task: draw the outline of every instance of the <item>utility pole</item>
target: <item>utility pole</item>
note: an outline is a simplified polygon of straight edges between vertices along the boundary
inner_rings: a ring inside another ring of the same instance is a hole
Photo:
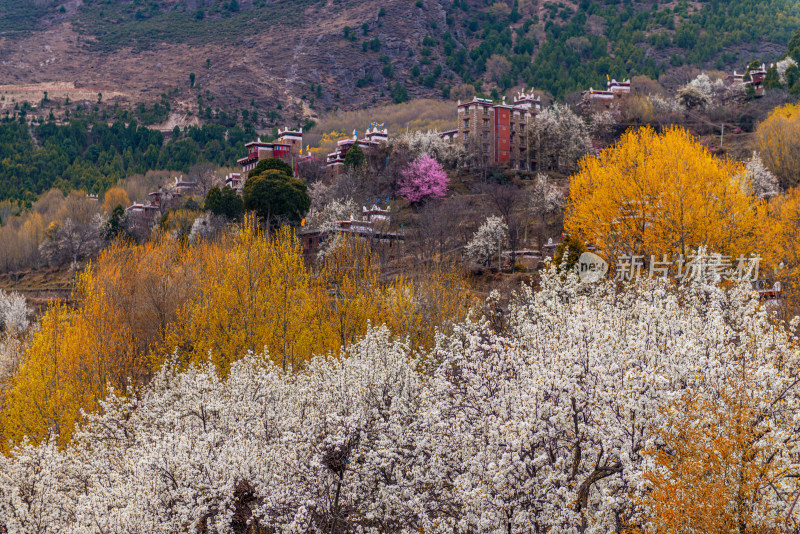
[[[502,272],[501,259],[501,241],[502,233],[498,232],[498,272]]]
[[[723,145],[724,135],[724,123],[722,123],[721,128],[720,147],[721,149]]]

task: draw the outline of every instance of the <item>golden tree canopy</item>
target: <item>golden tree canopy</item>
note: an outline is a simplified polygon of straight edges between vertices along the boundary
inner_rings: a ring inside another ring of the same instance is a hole
[[[122,206],[122,208],[126,208],[131,204],[127,193],[123,188],[114,187],[107,191],[103,199],[102,208],[105,213],[110,213],[118,206]]]
[[[745,171],[742,163],[717,158],[708,152],[699,142],[683,129],[671,128],[658,135],[650,126],[625,133],[617,144],[601,152],[598,157],[586,157],[580,162],[580,171],[571,178],[571,191],[565,222],[566,231],[596,245],[598,249],[612,260],[627,255],[660,256],[665,254],[686,256],[702,245],[712,252],[734,255],[755,253],[759,217],[756,200],[746,194],[741,186]]]
[[[417,270],[418,281],[401,277],[381,277],[380,264],[365,239],[343,237],[329,249],[324,261],[315,270],[306,264],[299,241],[288,226],[271,234],[263,233],[250,217],[222,239],[177,240],[166,232],[143,244],[115,243],[99,255],[95,263],[80,274],[71,304],[51,303],[27,350],[24,362],[9,381],[4,403],[0,404],[0,453],[7,452],[10,443],[20,444],[26,436],[36,444],[55,434],[60,445],[68,444],[84,413],[96,412],[111,386],[119,395],[146,382],[166,359],[183,364],[213,362],[220,376],[227,376],[233,362],[252,352],[266,357],[286,371],[301,369],[316,354],[338,354],[364,336],[370,325],[386,325],[391,334],[407,341],[412,350],[433,347],[439,330],[446,330],[467,314],[472,300],[461,272],[451,265]]]
[[[797,185],[800,180],[800,104],[787,104],[775,108],[766,120],[759,125],[755,134],[755,145],[762,159],[767,166],[778,178],[781,187],[785,189]]]

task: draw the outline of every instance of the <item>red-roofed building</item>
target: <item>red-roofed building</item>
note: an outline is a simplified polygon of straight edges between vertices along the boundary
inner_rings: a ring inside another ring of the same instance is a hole
[[[242,175],[246,176],[249,171],[253,170],[259,161],[269,158],[278,158],[289,164],[294,168],[297,158],[301,157],[302,149],[302,127],[296,130],[287,128],[278,130],[278,137],[276,141],[272,142],[263,142],[260,138],[256,141],[248,143],[244,146],[249,150],[247,156],[238,160],[237,163],[242,166]]]
[[[752,85],[754,92],[754,96],[763,96],[764,92],[763,83],[766,77],[767,69],[765,63],[755,68],[748,68],[747,73],[738,73],[734,70],[733,74],[726,75],[726,84],[731,85],[740,84],[746,88]],[[746,76],[749,75],[749,79],[745,80]]]

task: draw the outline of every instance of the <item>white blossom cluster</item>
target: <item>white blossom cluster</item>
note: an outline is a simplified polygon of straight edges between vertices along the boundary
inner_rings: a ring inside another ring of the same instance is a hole
[[[309,211],[306,217],[306,226],[310,228],[324,230],[332,230],[336,229],[335,222],[361,216],[361,207],[353,200],[349,198],[343,199],[334,199],[330,201],[318,208],[313,206]]]
[[[753,152],[751,159],[745,163],[746,173],[742,185],[742,189],[747,193],[755,196],[759,198],[771,198],[779,194],[780,191],[777,177],[769,170],[757,152]]]
[[[708,75],[704,73],[702,73],[695,78],[687,85],[694,87],[709,98],[711,98],[716,94],[724,90],[725,84],[722,79],[717,79],[712,81]]]
[[[408,146],[411,158],[415,159],[425,154],[427,154],[443,164],[449,166],[454,166],[463,162],[465,156],[464,152],[464,148],[462,144],[451,144],[440,136],[439,132],[434,130],[423,131],[419,130],[414,130],[400,136],[400,141],[405,142]]]
[[[539,213],[549,213],[554,212],[562,208],[564,204],[564,199],[563,194],[552,182],[548,175],[542,173],[538,173],[534,180],[530,198],[530,205],[534,212]]]
[[[508,227],[501,217],[495,216],[489,216],[478,229],[465,247],[464,253],[467,258],[476,262],[488,265],[492,258],[497,256],[501,243],[508,239]]]
[[[657,431],[667,425],[663,409],[691,388],[720,404],[733,387],[753,401],[760,415],[755,422],[761,441],[777,444],[768,455],[783,476],[770,478],[760,495],[766,520],[785,517],[797,486],[799,409],[797,340],[772,323],[749,292],[694,285],[678,292],[657,281],[646,282],[619,294],[609,282],[583,287],[573,274],[560,275],[553,268],[542,277],[540,290],[523,289],[508,311],[508,332],[494,333],[487,321],[468,319],[429,354],[413,355],[406,343],[392,339],[385,328],[376,327],[339,358],[319,356],[304,370],[288,376],[253,354],[234,364],[227,378],[218,379],[212,367],[165,368],[138,398],[110,396],[102,414],[90,416],[72,444],[62,451],[52,443],[20,446],[10,458],[0,457],[0,531],[12,533],[48,532],[252,532],[255,525],[265,532],[596,533],[617,531],[619,524],[641,525],[640,497],[649,489],[643,474],[654,462],[645,452],[660,445]]]
[[[776,63],[776,69],[779,76],[780,82],[783,84],[787,84],[786,72],[788,68],[793,66],[797,67],[797,62],[791,57],[787,56],[787,57],[781,60]]]
[[[20,294],[16,292],[8,292],[0,289],[0,327],[10,333],[15,334],[25,331],[29,325],[29,319],[31,312],[27,305],[25,298]]]
[[[713,107],[723,101],[738,98],[744,95],[744,87],[740,84],[734,84],[728,85],[721,79],[712,80],[707,74],[702,73],[679,89],[677,101],[684,107],[689,109],[698,108]]]
[[[592,137],[595,137],[607,135],[612,131],[620,120],[619,113],[613,113],[609,110],[604,110],[595,112],[589,117],[589,127]]]
[[[586,125],[583,120],[566,105],[556,103],[540,112],[536,119],[535,124],[538,140],[538,148],[540,152],[540,157],[551,160],[553,168],[559,168],[563,167],[569,169],[576,167],[578,159],[591,150],[591,141]]]
[[[652,94],[647,96],[653,106],[653,111],[657,114],[677,113],[681,111],[682,109],[680,104],[676,98],[669,96],[664,97]]]

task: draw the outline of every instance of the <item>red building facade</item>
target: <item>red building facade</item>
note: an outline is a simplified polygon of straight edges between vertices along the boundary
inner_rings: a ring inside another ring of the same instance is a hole
[[[540,99],[532,93],[519,92],[512,104],[496,104],[489,99],[474,98],[471,102],[458,103],[458,130],[440,134],[453,142],[459,142],[481,152],[487,160],[516,169],[531,170],[535,161],[535,155],[531,149],[530,135],[535,117],[541,108]]]
[[[505,106],[494,106],[494,162],[509,164],[510,159],[510,110]]]

